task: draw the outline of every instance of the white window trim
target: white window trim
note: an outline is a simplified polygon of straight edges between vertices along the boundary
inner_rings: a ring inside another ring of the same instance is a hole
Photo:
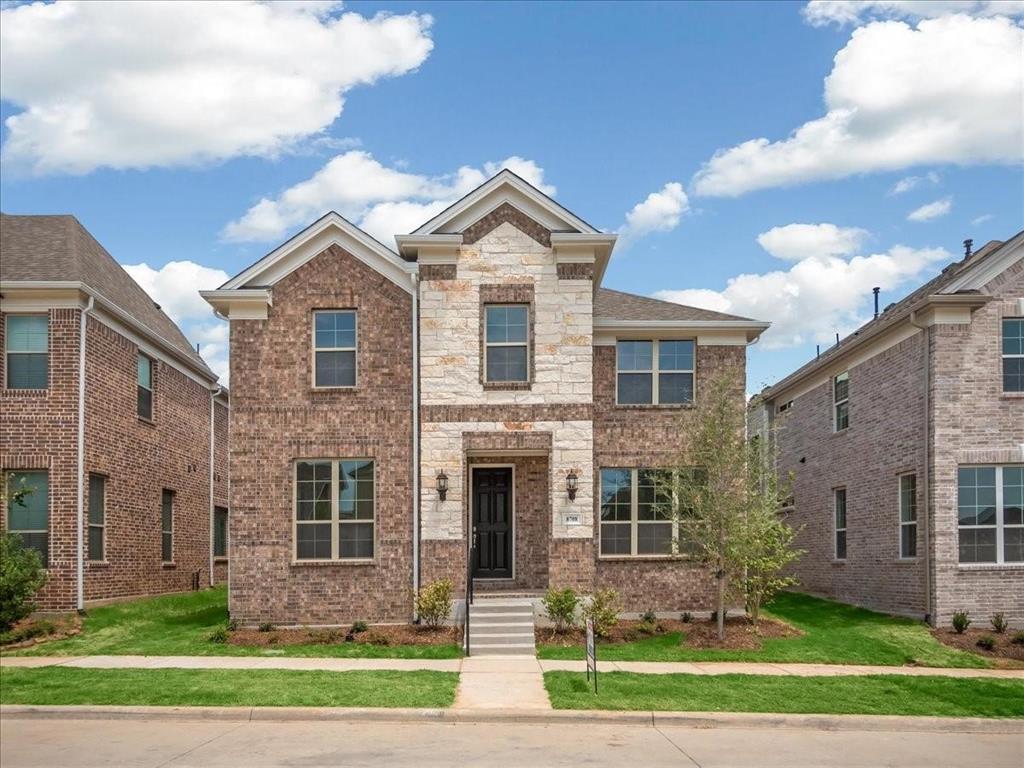
[[[496,302],[486,302],[484,306],[484,359],[483,363],[484,383],[489,384],[526,384],[531,382],[530,372],[531,368],[530,333],[531,311],[530,304],[519,302],[510,303]],[[527,320],[526,330],[527,338],[525,342],[491,342],[488,338],[488,331],[487,312],[491,307],[525,308]],[[525,378],[518,380],[491,380],[488,376],[488,352],[490,347],[522,347],[526,350],[525,371]]]
[[[1009,354],[1005,353],[1001,333],[1000,340],[1001,361],[1008,359],[1024,359],[1024,351],[1020,354]],[[1000,381],[1000,391],[1004,393],[1017,394],[1017,390],[1006,390],[1002,382],[1003,374],[1002,362],[1000,362],[1000,369],[999,373]],[[1014,320],[1024,320],[1024,318],[1013,316],[1001,317],[1001,321]],[[1000,322],[1000,333],[1002,329],[1003,322]]]
[[[678,339],[663,339],[669,342],[684,341],[692,342],[693,348],[693,366],[689,369],[660,369],[660,343],[662,339],[640,338],[616,338],[615,350],[616,362],[615,387],[615,404],[619,407],[641,407],[654,405],[666,407],[687,407],[693,405],[697,397],[697,379],[696,374],[697,340],[692,338]],[[649,372],[652,376],[652,401],[648,403],[621,403],[619,399],[619,374],[645,374]],[[682,403],[660,403],[660,373],[670,373],[691,374],[693,378],[692,395],[690,401]],[[619,369],[618,342],[648,342],[652,344],[652,367],[648,369]]]
[[[848,491],[846,487],[838,487],[832,489],[833,495],[833,523],[834,533],[833,540],[834,560],[837,562],[846,562],[848,558],[849,543],[848,534],[848,524],[849,504]],[[842,492],[844,501],[844,515],[843,526],[841,529],[838,524],[838,500],[840,491]],[[844,533],[844,540],[846,552],[841,558],[838,553],[838,541],[840,532]]]
[[[169,565],[174,563],[175,540],[175,521],[176,493],[171,489],[161,489],[161,538],[160,542],[161,550],[161,560],[163,564]],[[164,528],[163,523],[163,501],[165,493],[170,495],[170,518],[171,526],[169,530]],[[170,551],[171,559],[164,559],[163,554],[163,536],[170,533],[170,540],[171,544]]]
[[[903,550],[903,528],[911,526],[915,527],[915,550],[919,543],[917,535],[918,522],[917,517],[918,503],[917,480],[916,472],[906,472],[897,475],[897,542],[899,559],[911,561],[918,559],[918,554],[908,555]],[[903,486],[904,478],[914,477],[914,520],[904,522],[903,517]]]
[[[137,417],[145,421],[151,422],[155,421],[155,360],[141,351],[137,352],[138,358],[143,358],[149,361],[149,374],[150,386],[148,387],[138,382],[138,375],[137,378],[137,387],[140,387],[150,393],[150,412],[148,416],[144,416],[138,412],[138,395],[137,398]]]
[[[648,467],[598,467],[599,492],[597,500],[598,546],[599,559],[613,560],[620,559],[677,559],[685,556],[680,553],[679,545],[680,533],[680,520],[678,499],[672,499],[676,511],[671,520],[660,520],[640,521],[638,513],[639,508],[638,487],[639,471],[649,471],[668,470],[668,468]],[[603,470],[630,471],[631,492],[630,515],[629,521],[602,521],[600,515],[601,500],[600,475]],[[672,523],[672,548],[670,553],[661,554],[647,553],[638,553],[638,540],[639,526],[646,524],[665,524]],[[630,553],[626,554],[620,553],[604,554],[601,544],[603,528],[605,524],[621,526],[630,525]]]
[[[850,380],[849,371],[845,371],[832,377],[831,383],[832,387],[831,395],[833,399],[832,416],[833,432],[838,433],[849,429],[850,424],[849,401],[849,384]],[[847,391],[846,397],[840,400],[836,399],[836,385],[840,377],[846,375]],[[845,427],[839,428],[838,423],[838,416],[839,406],[846,404],[847,423]]]
[[[45,391],[49,389],[50,376],[49,363],[50,350],[49,346],[50,326],[48,313],[40,312],[5,312],[4,335],[4,349],[5,361],[3,388],[9,390],[8,377],[10,366],[8,362],[9,355],[43,354],[47,355],[47,386],[41,389],[37,388],[26,388],[25,391]],[[13,350],[9,349],[9,320],[11,316],[32,317],[44,317],[47,321],[47,347],[45,352],[32,352]]]
[[[359,336],[359,324],[358,309],[320,309],[312,311],[311,324],[311,345],[312,383],[313,389],[322,390],[349,390],[357,388],[359,384],[359,356],[358,352]],[[318,347],[316,343],[316,318],[317,314],[351,314],[353,318],[355,345],[350,347]],[[317,385],[317,367],[316,358],[317,352],[349,352],[353,352],[354,383],[350,385]]]
[[[997,465],[989,464],[978,465],[958,465],[958,472],[961,467],[984,468],[993,467],[995,471],[995,492],[996,520],[994,525],[960,525],[959,520],[959,505],[957,505],[957,534],[958,566],[962,568],[981,568],[997,566],[1015,566],[1024,565],[1024,560],[1018,561],[1009,561],[1005,559],[1005,528],[1024,528],[1023,524],[1006,524],[1004,518],[1003,489],[1003,470],[1008,467],[1016,468],[1022,465],[1016,464]],[[996,560],[983,562],[959,562],[959,533],[960,529],[979,530],[993,529],[996,531]],[[956,489],[959,493],[959,481]]]
[[[377,463],[374,458],[368,456],[358,457],[326,458],[322,457],[303,457],[293,461],[293,509],[292,516],[293,528],[292,565],[300,565],[323,563],[346,564],[376,564],[378,553],[378,490]],[[354,520],[341,520],[337,489],[341,463],[348,461],[369,461],[373,467],[373,520],[358,519]],[[297,516],[298,506],[298,464],[303,463],[317,463],[331,463],[331,517],[330,521],[320,520],[299,521]],[[369,523],[373,526],[373,556],[369,558],[340,558],[340,524]],[[298,558],[298,526],[306,524],[324,524],[329,522],[331,526],[331,558]]]
[[[89,519],[88,511],[92,511],[87,509],[87,532],[86,551],[87,561],[95,563],[100,562],[106,562],[106,529],[107,507],[106,503],[107,497],[107,483],[108,477],[100,473],[89,473],[90,492],[89,497],[89,504],[90,508],[92,504],[91,481],[92,477],[98,477],[102,479],[103,483],[103,524],[98,524],[92,523]],[[102,550],[100,559],[96,560],[89,557],[88,534],[94,528],[101,528],[101,534]]]

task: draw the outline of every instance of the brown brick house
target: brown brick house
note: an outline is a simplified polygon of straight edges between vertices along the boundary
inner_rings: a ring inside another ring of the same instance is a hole
[[[980,624],[999,610],[1017,624],[1024,624],[1024,340],[1024,232],[1005,242],[993,242],[956,263],[840,343],[756,397],[751,412],[752,430],[770,433],[777,442],[780,471],[793,474],[795,482],[791,522],[804,527],[798,544],[808,551],[795,569],[805,588],[843,600],[948,624],[954,611],[968,610]]]
[[[202,294],[231,323],[231,611],[242,623],[339,624],[356,619],[407,621],[414,587],[444,576],[452,579],[461,598],[471,570],[476,590],[531,595],[552,586],[618,589],[628,611],[707,608],[709,587],[697,569],[677,553],[672,523],[651,518],[652,473],[675,459],[701,406],[701,382],[722,374],[734,381],[737,407],[743,407],[746,347],[768,324],[622,293],[600,286],[617,237],[602,233],[510,172],[503,171],[411,234],[398,236],[395,253],[334,213],[326,215],[218,289]]]
[[[227,579],[227,451],[228,393],[173,322],[73,216],[0,216],[0,338],[5,346],[0,361],[0,465],[5,483],[32,489],[24,506],[12,505],[2,515],[2,528],[19,533],[24,544],[38,550],[47,566],[48,579],[38,602],[46,610],[80,609],[92,601],[189,589]]]

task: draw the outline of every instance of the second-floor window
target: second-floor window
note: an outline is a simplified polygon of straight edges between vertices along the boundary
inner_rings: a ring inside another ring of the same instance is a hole
[[[1024,392],[1024,318],[1005,318],[1002,322],[1002,364],[1003,392]]]
[[[325,311],[314,311],[314,386],[318,388],[335,388],[356,387],[357,323],[356,310]]]
[[[139,353],[137,364],[137,411],[139,418],[151,421],[153,416],[153,359]]]
[[[619,340],[617,344],[617,403],[621,405],[641,405],[646,404],[679,405],[692,403],[694,394],[694,342],[690,340]]]
[[[6,386],[10,389],[46,389],[48,385],[48,315],[7,315],[6,320],[5,346],[6,356]]]
[[[837,432],[847,429],[850,423],[849,414],[849,372],[844,372],[834,377],[833,382],[833,396],[834,404],[833,408],[834,416],[834,431]]]
[[[489,383],[526,383],[529,379],[529,306],[520,304],[493,304],[485,306],[485,381]]]

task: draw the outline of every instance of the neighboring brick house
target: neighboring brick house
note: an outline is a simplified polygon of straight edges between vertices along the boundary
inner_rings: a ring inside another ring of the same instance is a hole
[[[780,472],[795,477],[790,522],[803,527],[797,544],[808,551],[795,568],[804,589],[859,604],[948,624],[954,611],[967,609],[979,625],[1000,610],[1015,624],[1024,624],[1024,232],[1005,242],[993,242],[956,263],[816,359],[758,395],[751,404],[750,431],[770,435],[776,444]]]
[[[397,235],[397,254],[332,212],[214,291],[202,294],[231,324],[231,615],[243,623],[340,624],[353,620],[408,621],[413,587],[445,576],[453,580],[459,598],[465,593],[470,541],[475,541],[475,589],[532,595],[551,586],[618,589],[627,611],[705,609],[712,605],[708,580],[689,560],[673,554],[673,522],[651,520],[652,470],[671,466],[686,446],[688,428],[702,408],[701,383],[722,375],[733,382],[737,407],[744,407],[745,348],[768,324],[608,290],[599,286],[617,237],[599,231],[507,170],[502,172],[409,235]]]
[[[10,488],[31,488],[24,505],[9,505],[2,516],[2,528],[19,533],[25,545],[37,548],[46,564],[48,579],[37,600],[43,610],[81,609],[91,601],[186,590],[227,579],[228,397],[212,372],[177,327],[73,216],[1,216],[0,221],[0,338],[5,346],[0,364],[0,468]]]

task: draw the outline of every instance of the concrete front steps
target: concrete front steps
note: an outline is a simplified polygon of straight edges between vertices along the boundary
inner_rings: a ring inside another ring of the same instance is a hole
[[[471,656],[517,655],[534,656],[536,652],[535,646],[533,601],[528,598],[496,597],[476,597],[469,609],[470,626],[469,635]]]

